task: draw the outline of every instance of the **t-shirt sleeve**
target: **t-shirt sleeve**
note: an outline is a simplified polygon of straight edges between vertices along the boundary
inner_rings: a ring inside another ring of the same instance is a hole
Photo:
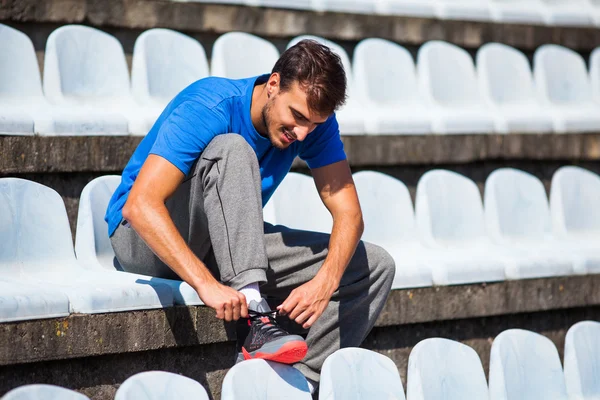
[[[313,169],[325,166],[340,161],[345,160],[346,156],[339,132],[339,126],[334,113],[326,122],[319,126],[312,132],[307,137],[302,144],[302,148],[299,154],[300,158],[307,162],[309,168]]]
[[[170,162],[187,175],[200,154],[214,137],[227,131],[227,124],[219,109],[210,108],[196,102],[183,102],[173,110],[165,120],[157,133],[157,137],[149,153],[161,156]]]

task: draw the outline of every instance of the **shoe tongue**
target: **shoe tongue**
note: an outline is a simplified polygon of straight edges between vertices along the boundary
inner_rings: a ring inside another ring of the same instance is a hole
[[[267,312],[271,312],[271,310],[268,304],[264,298],[259,302],[255,302],[257,301],[253,300],[249,303],[248,308],[256,312],[266,313]]]

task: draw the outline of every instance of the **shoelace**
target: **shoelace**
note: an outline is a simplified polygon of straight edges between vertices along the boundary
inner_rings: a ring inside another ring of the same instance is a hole
[[[287,335],[287,332],[281,328],[279,326],[276,321],[276,311],[260,312],[249,310],[249,318],[253,321],[258,321],[262,323],[260,329],[266,334],[276,336],[280,336]],[[261,318],[268,318],[268,323],[264,320]]]

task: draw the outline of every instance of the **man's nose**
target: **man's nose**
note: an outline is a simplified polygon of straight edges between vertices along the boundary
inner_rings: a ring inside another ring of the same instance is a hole
[[[306,137],[310,131],[308,126],[307,127],[298,126],[294,128],[294,133],[297,139],[297,140],[302,142]]]

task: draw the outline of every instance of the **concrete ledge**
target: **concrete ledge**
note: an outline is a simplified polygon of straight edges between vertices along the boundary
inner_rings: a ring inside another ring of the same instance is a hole
[[[480,161],[503,160],[539,160],[550,161],[567,160],[600,161],[600,133],[587,134],[571,134],[455,135],[426,135],[344,136],[343,140],[350,164],[354,167],[443,164],[461,164]],[[129,136],[48,137],[32,136],[0,136],[0,175],[38,173],[102,172],[106,173],[122,170],[142,138]],[[293,168],[301,168],[305,164],[297,159]]]
[[[173,307],[168,309],[91,315],[72,315],[66,318],[0,324],[0,366],[44,361],[136,352],[229,342],[236,339],[233,324],[224,323],[214,318],[214,313],[206,307]],[[380,328],[465,319],[600,306],[600,275],[582,276],[502,282],[492,284],[426,288],[392,291],[376,325]]]
[[[262,36],[287,38],[303,34],[313,34],[337,40],[358,40],[369,37],[380,37],[406,44],[418,45],[429,40],[445,40],[467,48],[476,48],[487,42],[500,42],[526,50],[532,50],[543,44],[550,43],[560,44],[581,51],[589,51],[600,43],[600,29],[590,28],[563,28],[529,25],[485,23],[468,21],[445,21],[432,19],[337,13],[326,13],[229,5],[221,5],[159,0],[48,0],[41,2],[37,0],[2,0],[0,10],[0,21],[68,24],[73,23],[104,27],[143,29],[162,27],[183,31],[221,34],[231,31],[244,31]]]

